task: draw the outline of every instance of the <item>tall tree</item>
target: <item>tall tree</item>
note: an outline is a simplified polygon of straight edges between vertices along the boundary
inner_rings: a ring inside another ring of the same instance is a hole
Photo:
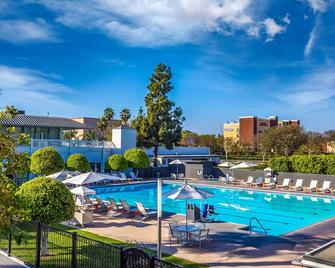
[[[182,125],[184,118],[182,114],[182,110],[180,107],[174,108],[175,104],[167,97],[173,88],[171,81],[172,75],[170,67],[169,67],[162,63],[157,65],[154,72],[151,77],[147,88],[149,91],[145,98],[146,113],[139,114],[140,118],[135,119],[133,124],[137,130],[138,136],[138,145],[148,147],[154,147],[154,163],[157,163],[158,151],[158,147],[162,145],[171,150],[175,145],[179,143],[182,137]]]
[[[128,125],[128,122],[131,117],[131,114],[129,109],[125,108],[121,110],[120,114],[120,118],[122,122],[123,125]]]

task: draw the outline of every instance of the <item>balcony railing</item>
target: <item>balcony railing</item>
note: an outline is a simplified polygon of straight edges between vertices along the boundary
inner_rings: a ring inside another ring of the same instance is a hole
[[[87,140],[65,140],[45,139],[32,139],[31,142],[31,146],[36,148],[36,147],[40,148],[49,146],[56,147],[71,147],[100,148],[116,148],[112,141],[101,141],[93,140],[95,141]]]

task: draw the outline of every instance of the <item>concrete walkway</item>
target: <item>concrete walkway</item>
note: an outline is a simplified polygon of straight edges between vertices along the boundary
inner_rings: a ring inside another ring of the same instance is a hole
[[[28,267],[24,265],[22,265],[14,261],[10,258],[6,256],[0,252],[0,268],[19,268]]]

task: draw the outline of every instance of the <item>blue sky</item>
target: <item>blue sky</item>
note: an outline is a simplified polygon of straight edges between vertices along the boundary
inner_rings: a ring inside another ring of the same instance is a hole
[[[178,106],[182,106],[186,120],[183,127],[202,133],[219,133],[223,122],[236,119],[243,115],[256,115],[261,116],[278,115],[283,119],[300,119],[307,130],[320,130],[335,129],[335,0],[288,0],[284,1],[256,0],[85,0],[78,1],[62,0],[0,0],[0,87],[2,91],[0,106],[12,104],[30,114],[46,114],[71,117],[80,116],[100,116],[105,107],[112,107],[118,113],[124,107],[130,108],[132,114],[136,114],[143,102],[149,77],[157,64],[162,62],[172,67],[174,89],[170,96]]]

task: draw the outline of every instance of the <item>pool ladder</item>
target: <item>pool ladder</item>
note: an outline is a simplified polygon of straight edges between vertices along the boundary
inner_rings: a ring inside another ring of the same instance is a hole
[[[262,235],[266,236],[268,233],[268,229],[264,228],[264,227],[261,223],[256,217],[252,217],[251,219],[250,217],[249,224],[249,236],[252,236],[253,232],[254,228],[261,229],[261,231],[254,231],[254,233],[257,233],[258,235]],[[254,226],[252,225],[253,221],[256,221],[258,224],[258,226]]]

